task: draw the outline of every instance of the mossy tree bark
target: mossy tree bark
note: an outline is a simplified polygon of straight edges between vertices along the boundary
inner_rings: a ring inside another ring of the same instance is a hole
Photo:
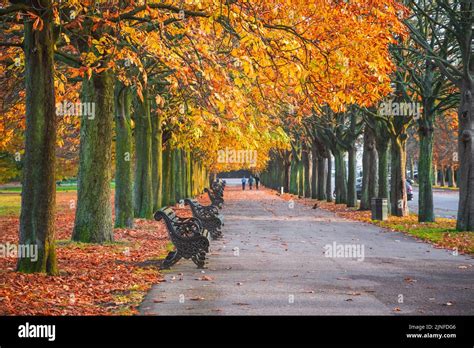
[[[162,197],[163,195],[162,206],[166,206],[170,205],[171,197],[171,177],[172,173],[171,152],[169,144],[167,144],[163,152],[163,174]]]
[[[434,98],[424,98],[423,115],[418,121],[419,127],[418,131],[420,143],[419,153],[418,176],[419,190],[418,207],[418,222],[435,222],[432,185],[433,180],[432,176],[433,160],[434,117],[435,118],[433,110],[434,106]]]
[[[344,159],[344,152],[338,148],[333,149],[333,154],[335,161],[335,190],[336,194],[335,203],[340,204],[347,203],[347,190],[346,169],[346,165]]]
[[[143,101],[137,100],[135,111],[135,145],[136,153],[135,176],[134,199],[134,211],[135,217],[149,219],[153,217],[153,198],[152,175],[152,129],[150,111],[150,101],[146,89],[143,93]]]
[[[85,78],[83,82],[82,103],[95,103],[96,107],[95,118],[83,117],[81,122],[80,159],[78,181],[78,199],[74,229],[72,239],[76,241],[91,243],[113,242],[113,233],[112,212],[110,199],[112,132],[114,120],[114,80],[112,72],[106,71],[99,74],[93,73],[91,79]]]
[[[162,122],[162,114],[159,109],[152,119],[152,135],[153,133],[152,142],[152,179],[153,201],[153,211],[157,211],[162,207],[163,197],[163,150],[162,139],[163,135]]]
[[[406,178],[406,134],[402,134],[396,138],[392,138],[391,149],[391,178],[390,182],[391,192],[391,213],[396,216],[408,216],[409,213],[407,201]]]
[[[364,132],[363,167],[362,190],[361,195],[360,210],[371,210],[371,199],[377,197],[377,184],[378,180],[377,173],[378,166],[377,165],[377,155],[374,132],[367,124]]]
[[[25,78],[26,92],[26,116],[25,153],[22,182],[22,191],[19,242],[20,245],[37,247],[37,256],[36,260],[22,256],[18,258],[17,271],[28,273],[39,272],[55,275],[58,273],[55,248],[55,199],[56,195],[55,178],[55,153],[56,131],[57,127],[55,109],[54,66],[53,56],[54,52],[52,6],[51,0],[46,0],[42,2],[45,6],[45,10],[40,11],[30,10],[37,13],[43,21],[43,30],[33,30],[33,20],[26,19],[24,25]]]
[[[132,96],[130,88],[117,81],[115,89],[115,121],[116,143],[116,149],[115,196],[115,227],[123,227],[132,228],[134,224],[133,199],[133,181],[132,158],[133,144],[131,120]]]

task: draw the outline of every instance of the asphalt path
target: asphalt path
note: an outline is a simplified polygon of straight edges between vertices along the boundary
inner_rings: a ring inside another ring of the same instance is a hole
[[[165,273],[165,281],[154,286],[140,306],[141,315],[411,315],[436,315],[474,314],[474,263],[471,257],[436,248],[401,233],[388,231],[372,225],[342,219],[329,212],[296,203],[292,206],[271,190],[241,191],[238,186],[229,186],[225,193],[223,240],[213,241],[206,270],[199,270],[190,260],[182,260]],[[336,253],[342,247],[346,252]]]

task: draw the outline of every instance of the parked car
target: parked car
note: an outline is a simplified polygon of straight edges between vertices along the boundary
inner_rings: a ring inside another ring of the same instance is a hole
[[[411,184],[409,180],[406,180],[406,186],[407,196],[407,200],[410,201],[413,199],[413,189]],[[361,200],[362,190],[362,182],[358,183],[356,183],[356,189],[357,199]]]

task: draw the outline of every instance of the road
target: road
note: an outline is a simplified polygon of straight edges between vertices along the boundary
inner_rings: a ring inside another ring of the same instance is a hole
[[[223,240],[213,241],[207,269],[199,271],[190,260],[182,260],[165,273],[165,282],[155,285],[147,295],[140,308],[141,315],[383,315],[436,314],[441,315],[474,314],[474,259],[468,256],[454,254],[447,250],[435,248],[401,233],[384,230],[375,226],[342,219],[329,212],[298,204],[291,205],[271,191],[256,190],[243,192],[237,187],[228,187],[225,194]],[[330,255],[326,253],[328,246],[359,247],[360,254]]]
[[[433,192],[434,208],[435,216],[438,217],[452,218],[456,218],[458,209],[459,195],[459,191],[447,190],[434,189]],[[409,201],[408,204],[410,211],[417,212],[418,210],[418,198],[419,196],[417,187],[413,187],[414,196],[412,201]]]

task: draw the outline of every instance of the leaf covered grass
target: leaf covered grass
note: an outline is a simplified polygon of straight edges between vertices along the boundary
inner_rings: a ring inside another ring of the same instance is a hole
[[[161,259],[169,247],[169,240],[163,224],[155,221],[137,220],[134,229],[114,229],[115,243],[96,245],[72,242],[70,238],[74,224],[75,209],[69,204],[76,199],[76,192],[58,192],[57,199],[56,228],[56,251],[60,274],[54,277],[41,274],[27,274],[15,272],[16,257],[0,257],[0,315],[132,315],[138,313],[138,307],[146,293],[152,285],[163,280],[158,268]],[[17,244],[19,223],[19,197],[0,195],[0,244]]]

